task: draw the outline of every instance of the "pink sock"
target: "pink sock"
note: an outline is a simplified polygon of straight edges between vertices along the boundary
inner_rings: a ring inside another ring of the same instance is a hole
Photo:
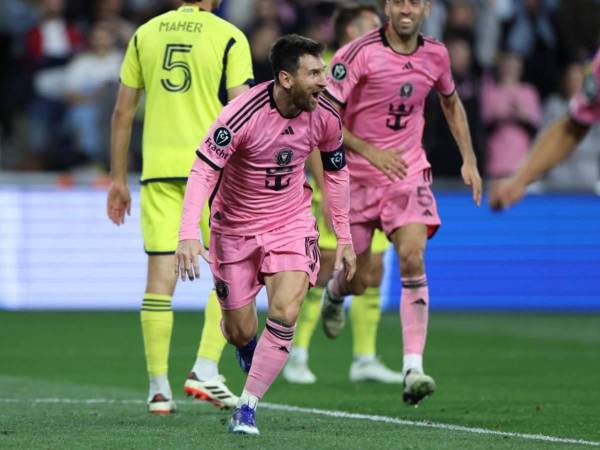
[[[294,334],[295,326],[291,327],[284,326],[275,322],[267,318],[266,326],[261,335],[253,357],[252,364],[244,389],[249,393],[261,399],[285,364],[288,358],[292,340]]]
[[[329,290],[329,292],[334,298],[342,300],[345,296],[349,294],[348,287],[346,283],[344,270],[339,270],[334,273],[327,286]]]
[[[429,296],[426,277],[425,275],[408,278],[402,278],[402,292],[400,310],[400,316],[402,328],[403,340],[403,349],[405,355],[410,354],[422,355],[424,350],[427,333],[428,316]]]

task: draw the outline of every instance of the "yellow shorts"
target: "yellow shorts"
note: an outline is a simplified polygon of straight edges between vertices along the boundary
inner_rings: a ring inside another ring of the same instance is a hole
[[[320,207],[321,193],[312,182],[311,184],[313,188],[312,207],[313,213],[317,219],[317,222],[320,236],[319,239],[319,247],[324,250],[335,250],[337,243],[335,235],[320,212]],[[377,229],[374,232],[371,244],[371,253],[382,253],[386,251],[390,245],[390,243],[385,234],[381,230]]]
[[[145,252],[150,255],[173,254],[176,250],[179,239],[178,235],[182,212],[186,181],[171,181],[167,182],[151,182],[141,186],[141,223]],[[207,204],[201,218],[200,225],[203,244],[208,247],[210,238],[209,221],[209,209]]]

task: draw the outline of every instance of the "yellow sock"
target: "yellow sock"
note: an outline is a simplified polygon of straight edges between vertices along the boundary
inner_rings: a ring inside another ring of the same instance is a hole
[[[147,369],[150,376],[155,376],[166,375],[168,370],[168,360],[170,343],[173,324],[173,314],[171,306],[171,301],[172,297],[168,295],[145,293],[140,316],[147,364]]]
[[[308,349],[312,337],[320,315],[320,300],[323,292],[323,288],[316,287],[309,290],[302,306],[300,312],[296,325],[295,333],[293,343],[293,347],[299,348]]]
[[[350,311],[350,315],[352,324],[353,346],[353,356],[366,355],[375,355],[376,349],[376,339],[378,324],[381,316],[380,305],[380,293],[379,288],[368,288],[365,293],[359,296],[353,296]]]
[[[217,298],[216,292],[213,288],[210,293],[205,309],[203,329],[199,346],[197,356],[217,362],[220,360],[223,350],[227,342],[222,334],[221,325],[222,313]]]

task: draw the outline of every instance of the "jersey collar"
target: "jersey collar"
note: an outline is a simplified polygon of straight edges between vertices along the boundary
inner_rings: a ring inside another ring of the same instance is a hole
[[[419,34],[417,38],[417,45],[414,51],[410,53],[404,53],[398,52],[391,47],[385,33],[386,27],[390,25],[388,23],[379,29],[381,40],[384,46],[384,47],[388,47],[395,53],[400,55],[407,56],[411,55],[417,52],[419,48],[425,46],[425,41],[423,35]]]
[[[191,11],[196,10],[199,12],[208,12],[208,11],[198,6],[190,5],[181,5],[177,10],[177,11],[184,12],[193,12]]]

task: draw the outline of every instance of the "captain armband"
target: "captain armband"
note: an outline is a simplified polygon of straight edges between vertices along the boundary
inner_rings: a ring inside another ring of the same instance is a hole
[[[324,171],[338,171],[342,169],[346,166],[346,160],[344,147],[342,143],[336,150],[328,152],[321,152],[321,158]]]

